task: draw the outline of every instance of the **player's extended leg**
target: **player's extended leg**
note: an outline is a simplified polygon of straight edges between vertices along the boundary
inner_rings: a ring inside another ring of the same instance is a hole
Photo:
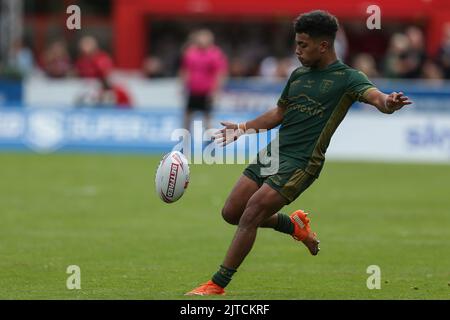
[[[227,199],[222,210],[222,216],[225,221],[233,225],[238,225],[241,217],[246,207],[249,200],[253,195],[260,188],[256,182],[244,175],[242,175],[235,185]],[[275,213],[263,221],[259,226],[265,228],[272,228],[278,231],[295,236],[295,228],[294,223],[292,223],[288,216],[280,213]],[[286,224],[291,224],[291,229],[285,226]]]
[[[236,272],[236,268],[240,265],[252,247],[256,236],[256,231],[258,227],[271,227],[278,231],[292,235],[297,240],[302,241],[313,255],[317,254],[319,249],[318,246],[319,241],[315,238],[315,234],[311,232],[309,225],[309,220],[303,211],[299,210],[293,213],[290,217],[277,212],[289,201],[272,187],[266,184],[259,188],[257,182],[244,175],[238,181],[229,196],[222,211],[222,215],[227,222],[239,225],[234,238],[224,261],[219,270],[210,281],[191,291],[186,295],[217,295],[224,294],[224,289],[231,279],[232,275]]]
[[[222,210],[222,216],[224,220],[230,224],[234,225],[238,225],[240,219],[246,207],[248,201],[259,188],[258,184],[253,180],[244,175],[242,175],[237,182],[230,193],[226,201]]]
[[[282,197],[279,193],[264,183],[250,198],[247,202],[243,213],[239,220],[238,228],[219,271],[215,274],[211,280],[186,294],[189,295],[217,295],[224,294],[224,289],[231,279],[231,277],[250,251],[256,238],[257,229],[262,223],[262,222],[275,213],[286,204],[286,199]],[[257,187],[257,183],[246,177],[241,177],[239,184],[238,182],[231,194],[240,190],[245,184],[252,185],[249,181],[252,181]],[[243,204],[239,201],[239,205]]]
[[[265,228],[272,228],[277,231],[293,236],[297,240],[302,241],[312,255],[316,255],[319,250],[318,245],[319,241],[315,238],[315,234],[310,231],[309,224],[309,220],[304,212],[300,210],[296,210],[290,217],[282,213],[275,213],[264,220],[259,226]],[[239,179],[228,197],[222,210],[223,219],[227,222],[233,225],[238,225],[249,200],[253,195],[260,188],[255,181],[244,175],[242,175]]]
[[[223,263],[223,267],[233,270],[237,269],[251,249],[256,238],[257,228],[267,223],[268,219],[276,214],[282,207],[288,203],[287,199],[267,184],[263,184],[261,188],[253,194],[247,203],[245,210],[240,218],[237,231]],[[294,227],[293,235],[302,241],[311,241],[316,237],[312,233],[309,227],[309,220],[300,209],[292,215]]]
[[[258,227],[268,218],[276,213],[287,203],[286,199],[268,185],[264,184],[254,193],[247,203],[246,207],[239,221],[238,227],[233,240],[229,248],[222,265],[229,269],[236,270],[240,265],[250,251],[254,243],[256,236]]]
[[[244,175],[242,175],[237,182],[231,192],[226,201],[222,210],[222,216],[224,220],[230,224],[234,225],[238,225],[241,217],[247,205],[248,201],[255,192],[260,188],[257,183],[253,180]],[[272,228],[276,229],[278,224],[278,214],[274,214],[265,220],[260,226],[264,228]]]

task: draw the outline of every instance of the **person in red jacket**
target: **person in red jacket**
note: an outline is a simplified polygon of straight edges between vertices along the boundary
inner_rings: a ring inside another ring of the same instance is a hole
[[[76,61],[75,65],[76,71],[79,76],[83,78],[95,78],[100,79],[109,76],[113,66],[112,60],[110,56],[99,48],[97,40],[91,36],[84,36],[79,43],[79,50],[80,54]]]

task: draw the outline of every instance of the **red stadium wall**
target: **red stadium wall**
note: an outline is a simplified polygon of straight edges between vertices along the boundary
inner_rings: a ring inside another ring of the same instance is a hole
[[[113,12],[114,30],[114,49],[117,66],[121,68],[140,68],[148,45],[147,28],[146,24],[148,17],[153,15],[173,17],[179,16],[188,17],[262,17],[273,18],[278,16],[289,17],[294,17],[303,12],[319,8],[330,11],[342,20],[358,19],[364,22],[367,16],[366,9],[369,5],[376,4],[381,8],[382,24],[384,19],[409,21],[426,20],[428,24],[427,36],[429,53],[434,53],[438,47],[442,34],[443,26],[446,22],[450,22],[450,0],[399,0],[395,1],[383,0],[374,1],[356,0],[352,1],[346,0],[337,1],[333,0],[308,1],[286,0],[269,1],[255,0],[115,0]]]

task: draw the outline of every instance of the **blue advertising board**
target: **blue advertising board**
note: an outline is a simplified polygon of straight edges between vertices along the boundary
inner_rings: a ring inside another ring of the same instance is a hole
[[[10,107],[13,106],[21,106],[23,99],[23,84],[21,80],[17,80],[1,79],[0,77],[0,106]]]
[[[60,109],[38,108],[0,108],[0,148],[4,150],[32,150],[38,152],[69,151],[96,152],[161,152],[171,150],[177,143],[179,137],[173,135],[177,128],[181,130],[183,114],[181,110],[156,110],[146,111],[107,109]],[[230,114],[222,113],[215,118],[233,121],[242,121],[256,115],[252,114]]]

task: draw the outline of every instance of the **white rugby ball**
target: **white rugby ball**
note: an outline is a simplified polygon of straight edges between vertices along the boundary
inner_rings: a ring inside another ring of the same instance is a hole
[[[175,202],[182,197],[189,182],[189,168],[187,159],[180,151],[172,151],[164,156],[159,165],[156,172],[155,185],[156,183],[156,191],[158,195],[164,202],[169,203]]]

